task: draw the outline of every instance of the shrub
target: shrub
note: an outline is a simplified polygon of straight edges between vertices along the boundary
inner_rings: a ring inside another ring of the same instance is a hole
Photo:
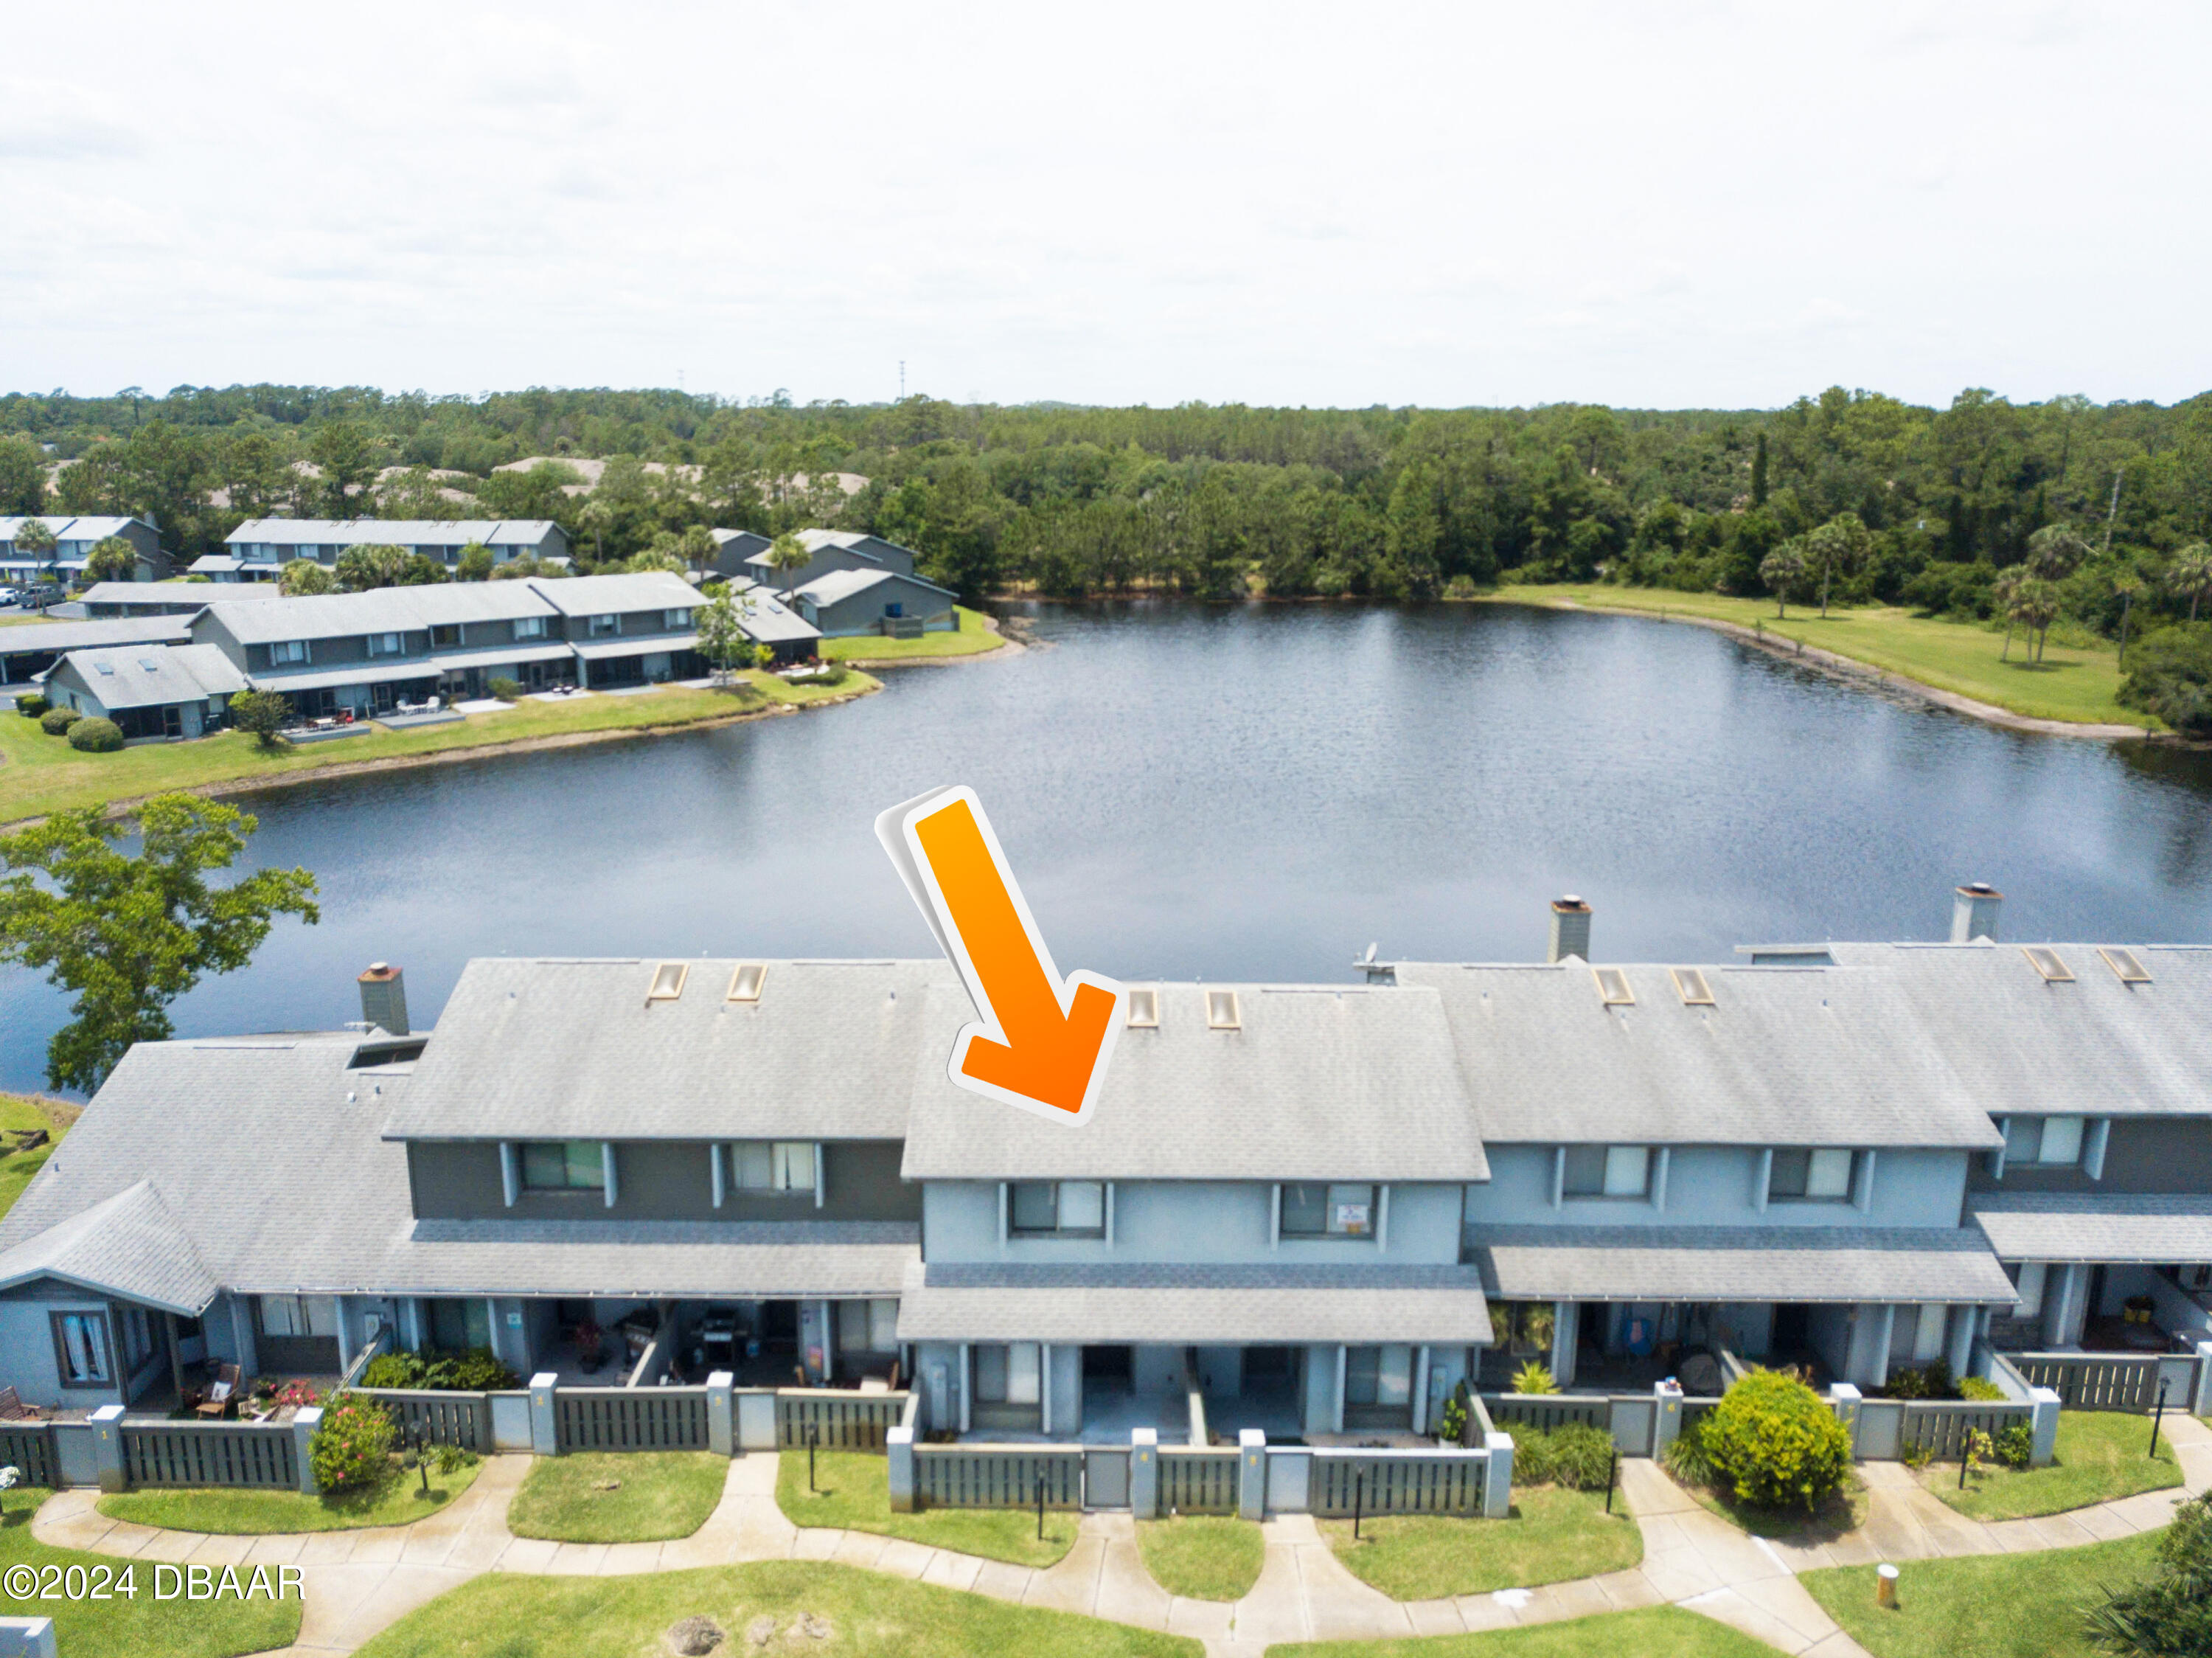
[[[448,1443],[439,1446],[434,1454],[435,1466],[440,1474],[449,1476],[465,1466],[473,1465],[477,1460],[476,1454],[456,1445]]]
[[[118,751],[125,747],[125,737],[118,726],[110,720],[95,716],[76,721],[68,728],[67,739],[73,748],[88,753],[110,753]]]
[[[1613,1471],[1614,1447],[1609,1432],[1589,1424],[1565,1424],[1550,1432],[1550,1480],[1561,1486],[1584,1491],[1604,1491]]]
[[[66,707],[52,707],[40,716],[41,731],[50,735],[61,735],[67,732],[70,727],[83,717],[76,710]]]
[[[2128,672],[2117,698],[2123,704],[2153,713],[2177,730],[2193,735],[2212,734],[2212,623],[2170,626],[2147,633],[2130,643],[2127,661]]]
[[[1795,1377],[1764,1370],[1753,1372],[1735,1384],[1704,1423],[1704,1442],[1717,1474],[1740,1502],[1759,1508],[1802,1507],[1809,1514],[1842,1485],[1851,1460],[1850,1436],[1826,1401]]]
[[[2150,1578],[2117,1590],[2106,1589],[2105,1603],[2087,1612],[2087,1632],[2095,1643],[2122,1654],[2151,1655],[2212,1652],[2212,1496],[2201,1495],[2179,1505],[2160,1545],[2157,1566]]]
[[[518,701],[524,693],[524,686],[518,680],[505,677],[495,677],[489,680],[487,687],[490,695],[499,700],[510,703]]]
[[[1958,1385],[1959,1395],[1962,1399],[1972,1402],[1997,1402],[2004,1400],[2008,1396],[2001,1387],[1994,1381],[1983,1377],[1969,1376],[1960,1379]]]
[[[2013,1470],[2026,1470],[2032,1460],[2033,1439],[2032,1426],[2023,1420],[2004,1429],[1995,1436],[1992,1459],[2002,1466]]]
[[[1685,1426],[1668,1448],[1663,1459],[1667,1470],[1678,1480],[1688,1484],[1710,1485],[1715,1483],[1715,1471],[1705,1445],[1702,1421]]]
[[[1906,1400],[1948,1399],[1960,1396],[1948,1361],[1939,1358],[1919,1368],[1909,1368],[1891,1371],[1886,1388],[1890,1398]]]
[[[318,1485],[325,1493],[364,1489],[378,1484],[387,1474],[396,1429],[392,1418],[380,1405],[349,1394],[338,1394],[325,1408],[322,1420],[309,1444],[309,1462]]]
[[[19,714],[26,717],[36,718],[46,713],[52,705],[43,694],[36,692],[25,692],[15,697],[15,706]]]
[[[428,1388],[475,1392],[507,1390],[519,1386],[519,1378],[496,1358],[489,1348],[477,1346],[462,1353],[441,1356],[425,1365],[421,1386]]]
[[[1556,1393],[1559,1390],[1555,1379],[1547,1366],[1538,1361],[1531,1360],[1525,1363],[1514,1374],[1510,1388],[1514,1393],[1537,1395]]]
[[[374,1389],[404,1389],[420,1387],[424,1366],[418,1356],[410,1353],[384,1353],[374,1357],[364,1368],[360,1380],[361,1387]]]
[[[1456,1446],[1464,1443],[1468,1426],[1469,1413],[1463,1388],[1455,1391],[1443,1405],[1437,1429],[1438,1438],[1446,1444]]]
[[[250,691],[232,695],[228,704],[229,718],[234,728],[254,735],[263,748],[274,747],[280,728],[292,716],[289,698],[276,692]]]

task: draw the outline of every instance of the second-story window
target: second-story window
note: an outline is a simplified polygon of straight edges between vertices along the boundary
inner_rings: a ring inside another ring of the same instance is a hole
[[[2062,1115],[2037,1118],[2012,1117],[2007,1130],[2006,1161],[2008,1166],[2063,1167],[2079,1165],[2082,1156],[2086,1119],[2078,1115]]]
[[[514,625],[514,637],[519,639],[544,638],[546,633],[546,619],[540,616],[515,619]]]
[[[611,613],[590,616],[588,625],[589,635],[595,637],[617,634],[619,631],[619,616]]]
[[[308,642],[302,640],[276,642],[269,647],[271,665],[298,664],[310,661]]]
[[[1577,1145],[1566,1147],[1561,1190],[1564,1196],[1572,1198],[1641,1198],[1650,1194],[1650,1152],[1649,1147]]]
[[[457,646],[462,643],[460,625],[434,625],[431,629],[431,642],[434,648],[443,648]]]
[[[734,1183],[739,1190],[750,1192],[812,1196],[816,1185],[816,1145],[809,1142],[746,1141],[732,1143],[729,1149]]]
[[[1773,1153],[1768,1190],[1769,1200],[1847,1201],[1852,1193],[1856,1154],[1849,1149],[1777,1149]]]
[[[603,1148],[599,1141],[568,1141],[526,1143],[521,1148],[521,1173],[524,1188],[532,1191],[604,1191],[605,1184]]]
[[[1373,1235],[1376,1210],[1376,1189],[1371,1183],[1285,1183],[1282,1188],[1280,1232],[1284,1238],[1365,1237]]]
[[[398,632],[386,632],[367,636],[368,654],[372,657],[397,655],[403,653],[403,635]]]
[[[663,627],[669,630],[677,630],[689,627],[691,623],[691,611],[687,608],[675,608],[664,611]]]
[[[1104,1225],[1104,1187],[1100,1181],[1024,1181],[1011,1183],[1009,1229],[1016,1236],[1103,1237]]]

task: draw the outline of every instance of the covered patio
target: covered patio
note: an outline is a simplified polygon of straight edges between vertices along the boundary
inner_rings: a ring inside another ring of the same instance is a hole
[[[2212,1196],[2184,1194],[2069,1194],[2024,1192],[1977,1193],[1972,1211],[2014,1284],[2015,1300],[1993,1320],[1991,1341],[2001,1350],[2064,1350],[2139,1354],[2193,1350],[2197,1343],[2212,1338]]]

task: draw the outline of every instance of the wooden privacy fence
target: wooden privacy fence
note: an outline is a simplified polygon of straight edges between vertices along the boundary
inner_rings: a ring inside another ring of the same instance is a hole
[[[2194,1397],[2199,1359],[2189,1355],[2092,1355],[2075,1353],[2030,1352],[2004,1355],[2027,1385],[2051,1388],[2067,1408],[2149,1413],[2156,1405],[2160,1380],[2166,1381],[2168,1409],[2187,1409]]]
[[[910,1395],[906,1393],[861,1393],[805,1389],[779,1390],[775,1402],[778,1446],[801,1448],[812,1442],[823,1448],[882,1452],[887,1432],[902,1423]]]
[[[0,1466],[17,1467],[26,1484],[50,1489],[58,1488],[61,1483],[52,1424],[0,1423]]]
[[[2015,1424],[2033,1424],[2033,1405],[2024,1402],[1974,1402],[1916,1401],[1905,1403],[1899,1436],[1900,1449],[1927,1449],[1936,1460],[1958,1460],[1970,1432],[1979,1429],[1993,1439]]]
[[[1083,1500],[1083,1452],[1074,1448],[1037,1448],[961,1445],[915,1447],[915,1496],[925,1506],[1022,1508],[1036,1503],[1039,1480],[1043,1481],[1045,1505],[1057,1509],[1079,1508]]]
[[[210,1486],[263,1487],[296,1490],[300,1485],[293,1429],[289,1424],[181,1423],[121,1425],[123,1462],[128,1483],[134,1486]]]
[[[710,1448],[706,1388],[701,1387],[655,1387],[652,1388],[558,1389],[554,1394],[556,1443],[558,1452],[594,1451],[703,1450]]]
[[[1546,1394],[1484,1394],[1481,1399],[1498,1429],[1508,1433],[1524,1427],[1547,1432],[1565,1425],[1589,1425],[1603,1429],[1611,1426],[1612,1400],[1605,1395]]]
[[[1240,1453],[1234,1449],[1206,1449],[1164,1447],[1159,1450],[1158,1507],[1163,1512],[1234,1514],[1238,1509]]]
[[[393,1417],[401,1437],[411,1445],[419,1436],[431,1444],[455,1446],[473,1452],[489,1454],[494,1448],[489,1397],[485,1393],[436,1390],[357,1389],[356,1396],[381,1404]]]
[[[1410,1452],[1389,1454],[1319,1448],[1313,1452],[1307,1495],[1309,1510],[1316,1516],[1352,1516],[1356,1506],[1365,1515],[1410,1513],[1481,1514],[1489,1456],[1483,1451]]]

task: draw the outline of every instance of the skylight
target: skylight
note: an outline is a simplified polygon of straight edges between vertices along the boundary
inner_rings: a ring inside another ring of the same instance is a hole
[[[144,671],[149,674],[159,672],[159,665],[154,659],[142,657],[137,660],[137,665]]]
[[[1131,989],[1127,997],[1127,1025],[1135,1027],[1157,1027],[1159,1022],[1158,994],[1156,989]]]
[[[107,661],[102,661],[94,663],[97,672],[103,675],[112,676],[115,671],[112,664]]]
[[[1623,971],[1616,967],[1593,967],[1591,971],[1605,1005],[1634,1005],[1635,998]]]
[[[734,1003],[757,1003],[760,999],[767,967],[764,963],[740,963],[735,970],[726,991],[726,1000]]]
[[[1241,1029],[1241,1016],[1237,995],[1234,991],[1215,990],[1206,992],[1207,1019],[1209,1029]]]
[[[1669,970],[1683,1004],[1697,1006],[1715,1005],[1715,999],[1702,970],[1692,967],[1681,967]]]
[[[2131,984],[2151,983],[2151,976],[2133,952],[2123,947],[2100,948],[2099,954],[2118,978],[2124,983]]]
[[[2073,982],[2074,975],[2054,949],[2042,946],[2025,946],[2022,952],[2045,980],[2052,983]]]
[[[681,996],[688,973],[688,964],[680,962],[666,962],[658,965],[653,977],[648,992],[648,1001],[678,999]]]

